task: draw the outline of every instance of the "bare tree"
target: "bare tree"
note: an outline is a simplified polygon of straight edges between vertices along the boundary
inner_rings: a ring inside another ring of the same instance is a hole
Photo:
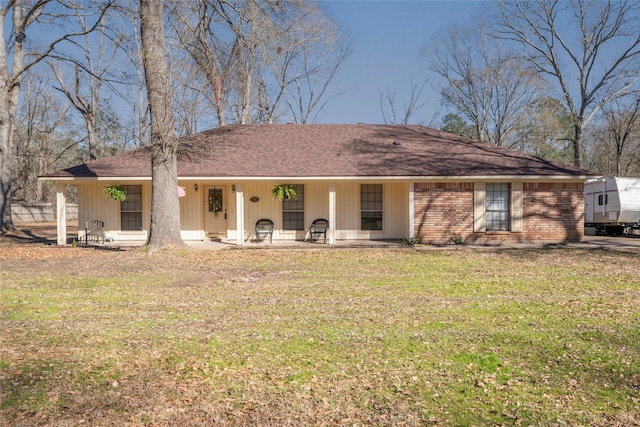
[[[52,0],[37,0],[33,1],[13,0],[0,7],[0,176],[0,232],[14,227],[11,217],[11,200],[12,196],[11,177],[14,127],[16,111],[20,92],[21,80],[26,72],[47,57],[62,43],[83,35],[94,30],[102,20],[111,3],[98,4],[91,9],[87,3],[87,12],[93,16],[96,21],[85,30],[80,30],[67,28],[68,21],[65,7]],[[27,52],[25,42],[27,38],[27,32],[34,24],[45,25],[40,23],[45,16],[56,29],[52,34],[63,34],[36,51]],[[49,11],[56,13],[49,15]]]
[[[316,121],[319,114],[325,107],[330,100],[339,94],[327,99],[328,89],[335,80],[341,67],[351,53],[351,49],[348,43],[340,38],[329,38],[325,35],[314,40],[309,39],[306,46],[297,53],[292,67],[280,69],[283,75],[289,79],[282,79],[280,87],[295,123],[312,123]],[[273,121],[273,114],[270,113],[269,122]],[[277,97],[274,106],[278,106]]]
[[[82,49],[85,55],[84,61],[80,62],[74,61],[74,78],[69,86],[65,80],[60,60],[51,60],[50,65],[56,79],[60,86],[58,90],[63,93],[69,102],[84,120],[87,132],[87,161],[95,160],[103,156],[103,142],[99,139],[97,131],[102,98],[101,89],[107,72],[115,57],[115,49],[112,50],[105,62],[105,56],[106,52],[104,44],[105,28],[101,25],[98,34],[98,51],[94,54],[88,34],[84,38],[84,45]],[[78,20],[81,27],[86,29],[86,22],[83,17],[79,15]],[[87,88],[87,92],[83,92],[83,85]]]
[[[603,122],[597,139],[600,145],[598,152],[598,162],[594,164],[599,172],[611,176],[626,176],[640,172],[640,98],[620,98],[603,107]]]
[[[583,133],[587,125],[605,105],[616,99],[637,91],[638,61],[640,54],[640,3],[636,1],[560,0],[531,1],[500,1],[500,14],[497,29],[497,36],[503,39],[516,42],[520,45],[521,56],[540,72],[554,79],[560,87],[563,100],[573,119],[573,164],[579,167],[583,164]]]
[[[435,39],[423,53],[427,69],[444,79],[446,85],[441,93],[445,102],[455,108],[457,112],[472,123],[475,128],[476,139],[499,146],[514,147],[515,143],[510,137],[518,123],[534,100],[541,95],[544,83],[533,69],[524,67],[522,62],[491,41],[483,28],[475,29],[461,27],[454,28],[448,33]]]
[[[280,2],[265,0],[230,1],[226,0],[202,0],[191,2],[175,0],[171,9],[174,32],[179,43],[188,53],[208,83],[206,96],[214,108],[220,126],[228,122],[245,123],[272,123],[286,113],[296,122],[309,122],[315,119],[328,100],[328,88],[350,51],[348,44],[342,39],[334,25],[315,4],[299,0]]]
[[[132,4],[127,4],[128,7],[123,9],[122,18],[123,22],[129,22],[132,33],[128,43],[122,43],[120,46],[131,65],[131,69],[135,70],[134,76],[126,75],[124,79],[134,83],[125,86],[126,96],[123,98],[130,103],[133,113],[127,126],[130,132],[130,138],[136,146],[141,146],[146,144],[149,138],[149,108],[145,84],[145,78],[141,40],[138,23],[139,15],[139,6]],[[124,74],[128,74],[126,70]]]
[[[143,59],[151,118],[151,131],[152,193],[151,222],[147,246],[152,251],[165,247],[183,245],[180,230],[180,214],[177,193],[177,152],[178,142],[174,132],[174,120],[172,108],[172,97],[165,51],[163,0],[140,0],[140,23]]]
[[[409,124],[412,117],[415,113],[426,105],[427,99],[422,99],[422,92],[427,82],[426,78],[421,84],[416,83],[412,77],[410,80],[410,96],[408,102],[402,105],[402,110],[398,111],[398,106],[396,100],[396,92],[392,92],[388,89],[380,95],[380,105],[382,117],[385,124]]]
[[[571,163],[572,156],[571,149],[572,119],[566,108],[561,100],[546,95],[535,100],[530,107],[527,114],[520,120],[514,132],[513,137],[518,149],[523,152],[548,159]]]
[[[81,159],[74,135],[74,125],[70,123],[69,106],[62,100],[57,98],[51,89],[51,84],[46,73],[27,73],[22,81],[21,102],[16,114],[14,141],[15,156],[12,165],[12,179],[15,199],[27,203],[48,202],[55,192],[55,184],[38,181],[38,176],[59,168],[70,166]]]

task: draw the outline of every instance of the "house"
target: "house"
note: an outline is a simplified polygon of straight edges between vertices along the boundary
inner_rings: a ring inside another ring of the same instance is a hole
[[[423,243],[445,243],[453,239],[484,244],[507,242],[557,242],[580,241],[583,237],[583,182],[593,174],[580,169],[420,126],[408,125],[330,124],[267,124],[261,125],[231,125],[191,135],[181,140],[178,158],[178,184],[184,197],[180,197],[181,232],[184,241],[216,238],[241,245],[255,238],[254,225],[264,217],[274,222],[273,240],[306,239],[311,222],[321,217],[329,221],[328,244],[343,239],[393,239],[414,238]],[[63,243],[66,232],[64,185],[77,185],[79,225],[91,220],[104,220],[107,240],[146,240],[149,231],[151,198],[151,164],[149,148],[140,148],[134,151],[98,160],[45,175],[41,179],[58,182],[59,243]],[[299,198],[293,200],[274,200],[270,191],[278,184],[295,184]],[[127,200],[120,202],[105,198],[104,187],[112,184],[125,187]],[[83,238],[82,225],[77,238]]]

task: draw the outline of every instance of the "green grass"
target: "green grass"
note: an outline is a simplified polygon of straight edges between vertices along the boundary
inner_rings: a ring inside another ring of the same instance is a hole
[[[43,262],[21,258],[1,260],[9,274],[0,274],[0,425],[45,425],[55,423],[98,425],[128,424],[133,425],[402,425],[627,425],[640,420],[640,274],[635,266],[640,252],[556,249],[502,250],[241,250],[217,252],[161,252],[151,257],[140,251],[102,252],[76,248],[71,252],[52,248]],[[82,264],[94,266],[89,272],[76,267]]]

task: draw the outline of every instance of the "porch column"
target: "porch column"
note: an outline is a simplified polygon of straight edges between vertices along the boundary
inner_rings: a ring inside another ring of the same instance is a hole
[[[57,182],[56,205],[57,233],[57,245],[66,245],[66,236],[67,232],[66,221],[66,207],[65,186],[63,183]]]
[[[415,206],[415,183],[411,182],[409,186],[409,235],[408,233],[409,239],[413,239],[415,236]]]
[[[239,246],[243,246],[244,242],[244,232],[245,228],[244,223],[244,205],[243,188],[242,184],[236,184],[236,244]]]
[[[336,218],[336,199],[335,184],[331,184],[329,188],[329,222],[330,226],[329,231],[329,244],[334,246],[335,242]]]

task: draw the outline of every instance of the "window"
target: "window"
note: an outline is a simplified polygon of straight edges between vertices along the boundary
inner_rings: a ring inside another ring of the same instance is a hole
[[[121,230],[132,231],[138,231],[142,230],[142,186],[137,185],[124,186],[126,195],[126,199],[121,202]]]
[[[510,222],[510,200],[509,196],[510,190],[508,183],[487,183],[485,188],[486,192],[486,231],[508,231]]]
[[[304,230],[304,185],[296,184],[295,189],[297,194],[297,198],[292,200],[287,199],[283,200],[283,230]]]
[[[603,195],[599,195],[598,198],[598,205],[600,206],[608,204],[608,194]]]
[[[208,212],[216,214],[223,211],[223,192],[221,188],[215,188],[209,189],[208,200]]]
[[[382,184],[361,184],[361,230],[382,230],[382,216],[383,212],[382,193]]]

